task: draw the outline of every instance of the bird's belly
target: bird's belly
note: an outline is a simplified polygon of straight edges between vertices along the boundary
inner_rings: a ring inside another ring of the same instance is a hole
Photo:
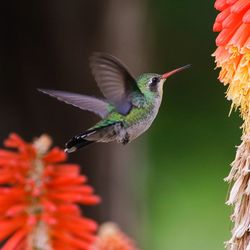
[[[143,133],[150,127],[151,123],[150,124],[148,123],[143,122],[139,122],[135,124],[126,129],[126,130],[128,134],[129,141],[131,141],[138,137],[139,136]]]
[[[143,116],[138,111],[138,114],[134,113],[132,117],[128,119],[127,120],[124,125],[123,129],[120,130],[118,134],[117,142],[121,142],[124,144],[133,140],[139,136],[143,133],[150,127],[157,115],[160,106],[161,100],[162,99],[157,99],[153,107],[148,109],[146,113],[145,111]],[[136,119],[132,118],[136,116]]]
[[[139,136],[147,130],[149,129],[149,128],[152,124],[157,114],[158,109],[155,110],[152,110],[148,115],[147,117],[143,119],[136,122],[137,123],[132,124],[126,129],[129,139],[130,142]]]

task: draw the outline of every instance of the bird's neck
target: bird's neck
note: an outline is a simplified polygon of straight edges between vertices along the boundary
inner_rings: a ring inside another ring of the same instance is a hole
[[[161,105],[160,104],[162,100],[162,91],[161,93],[159,92],[150,92],[145,94],[144,95],[146,100],[149,105],[153,105],[153,106],[157,105]]]

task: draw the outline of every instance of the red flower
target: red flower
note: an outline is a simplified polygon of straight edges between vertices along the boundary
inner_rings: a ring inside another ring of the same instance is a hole
[[[250,69],[250,0],[217,0],[215,3],[215,8],[220,11],[215,21],[213,29],[216,32],[220,32],[216,40],[216,44],[218,47],[214,54],[217,65],[221,69],[219,77],[220,81],[227,85],[229,85],[227,93],[228,99],[232,100],[232,104],[235,108],[239,107],[242,115],[245,122],[244,126],[244,130],[250,133]]]
[[[85,184],[87,179],[84,175],[80,175],[80,169],[79,165],[62,163],[66,160],[66,155],[62,150],[55,148],[48,152],[47,151],[51,143],[49,136],[42,136],[31,144],[25,142],[17,134],[11,134],[9,138],[5,141],[5,147],[17,149],[13,151],[7,150],[0,150],[0,241],[5,242],[1,250],[30,250],[34,249],[53,250],[58,250],[89,249],[95,239],[94,233],[97,227],[95,221],[82,216],[78,204],[89,205],[94,205],[100,202],[100,198],[93,194],[93,188]]]
[[[101,226],[99,231],[98,238],[93,247],[91,250],[137,250],[137,249],[132,241],[113,223],[106,223]]]

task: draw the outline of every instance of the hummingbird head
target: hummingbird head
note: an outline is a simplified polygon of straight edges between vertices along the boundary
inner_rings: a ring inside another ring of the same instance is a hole
[[[150,93],[161,96],[163,92],[163,85],[164,83],[170,76],[183,70],[190,67],[191,66],[190,64],[185,66],[184,66],[171,71],[163,74],[161,75],[153,73],[148,73],[140,75],[137,81],[138,82],[138,86],[142,92],[143,93],[145,94]]]

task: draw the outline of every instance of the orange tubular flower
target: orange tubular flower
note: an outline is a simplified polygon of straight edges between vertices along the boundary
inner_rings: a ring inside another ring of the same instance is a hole
[[[4,243],[1,250],[30,250],[34,249],[49,250],[82,250],[89,249],[92,244],[95,240],[95,232],[97,228],[95,221],[81,216],[80,207],[76,204],[91,205],[99,204],[100,198],[93,194],[93,190],[90,186],[86,185],[87,178],[80,174],[80,166],[73,164],[61,163],[66,160],[66,155],[62,150],[55,148],[47,152],[52,142],[48,136],[42,136],[31,144],[25,142],[17,134],[12,134],[5,142],[6,147],[17,149],[12,151],[8,150],[0,150],[0,241]]]
[[[216,32],[220,32],[216,40],[216,44],[218,47],[214,54],[217,65],[217,67],[221,68],[219,79],[222,82],[226,85],[229,85],[227,93],[228,99],[232,100],[232,107],[239,107],[245,123],[243,127],[246,133],[250,131],[250,56],[250,0],[216,0],[215,4],[215,8],[220,11],[215,21],[213,29]]]
[[[132,241],[118,228],[116,224],[109,222],[102,225],[99,230],[98,238],[96,242],[91,250],[137,250],[137,249]]]

